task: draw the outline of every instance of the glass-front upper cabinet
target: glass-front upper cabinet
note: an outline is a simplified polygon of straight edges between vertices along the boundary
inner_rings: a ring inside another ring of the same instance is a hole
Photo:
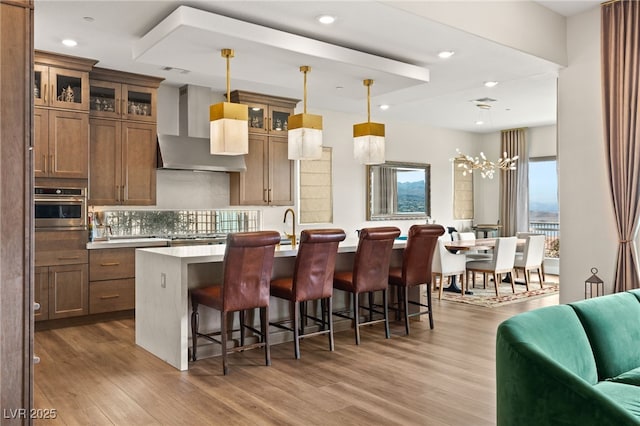
[[[230,101],[248,105],[248,122],[249,132],[254,133],[267,133],[273,135],[286,135],[288,128],[288,123],[289,117],[293,112],[296,105],[299,101],[295,99],[258,94],[250,92],[238,91],[232,91]]]
[[[90,111],[92,116],[96,116],[114,118],[120,118],[137,121],[156,121],[156,90],[152,88],[143,87],[124,84],[106,81],[95,80],[91,80],[90,85]]]
[[[88,86],[88,73],[83,71],[70,70],[61,68],[52,67],[40,64],[34,64],[34,104],[37,106],[47,106],[67,109],[82,110],[87,110],[89,105]]]
[[[249,131],[254,132],[267,132],[268,128],[267,124],[268,120],[267,114],[268,106],[259,104],[248,105],[248,121]]]
[[[121,85],[122,84],[104,81],[90,80],[90,111],[91,115],[96,116],[115,118],[121,117],[122,103]]]
[[[124,106],[126,106],[122,113],[123,117],[130,120],[143,121],[156,121],[157,112],[156,111],[156,95],[157,91],[153,88],[122,84],[122,91],[124,99]]]
[[[269,110],[270,114],[270,133],[278,133],[282,132],[286,133],[288,130],[288,119],[291,114],[291,109],[273,106],[271,106]]]
[[[288,131],[288,118],[291,114],[292,109],[274,106],[259,104],[248,104],[248,123],[250,132],[259,133],[279,133]]]

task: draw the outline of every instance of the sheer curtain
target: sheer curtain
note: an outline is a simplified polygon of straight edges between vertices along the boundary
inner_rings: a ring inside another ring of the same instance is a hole
[[[504,130],[501,133],[501,157],[506,152],[508,157],[519,156],[515,171],[500,171],[500,220],[502,236],[514,236],[518,232],[528,232],[529,220],[528,179],[528,157],[525,128]]]
[[[636,1],[627,1],[621,0],[601,5],[601,39],[604,137],[607,153],[609,181],[616,221],[619,243],[615,281],[615,291],[618,292],[640,287],[638,280],[638,261],[635,240],[638,230],[640,207],[640,125],[638,118],[640,107],[639,91],[640,87],[640,3]]]

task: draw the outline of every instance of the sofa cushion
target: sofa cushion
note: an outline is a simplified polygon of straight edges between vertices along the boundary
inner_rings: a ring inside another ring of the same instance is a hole
[[[599,380],[616,377],[640,366],[640,301],[632,294],[626,292],[581,301],[570,304],[580,318],[592,347],[598,371]]]
[[[560,365],[592,385],[598,383],[596,365],[592,350],[582,325],[573,309],[567,305],[558,305],[538,309],[517,315],[502,323],[498,329],[498,336],[512,345],[523,343],[534,346],[541,352]]]
[[[623,383],[631,385],[640,386],[640,367],[634,369],[627,372],[621,374],[615,377],[606,380],[613,382],[618,383]]]
[[[636,290],[631,290],[627,292],[630,293],[634,295],[639,301],[640,299],[640,289],[634,289]]]
[[[615,383],[608,381],[604,381],[595,385],[595,389],[605,395],[616,403],[620,405],[628,411],[634,416],[640,420],[640,387],[621,383]]]

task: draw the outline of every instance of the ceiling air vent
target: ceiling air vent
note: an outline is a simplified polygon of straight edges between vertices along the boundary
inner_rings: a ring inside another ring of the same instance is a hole
[[[181,74],[186,74],[190,73],[190,71],[185,69],[178,68],[176,67],[165,66],[160,69],[164,71],[171,72]]]
[[[485,104],[495,102],[498,100],[492,98],[486,97],[482,98],[481,98],[473,100],[471,101],[477,104]]]

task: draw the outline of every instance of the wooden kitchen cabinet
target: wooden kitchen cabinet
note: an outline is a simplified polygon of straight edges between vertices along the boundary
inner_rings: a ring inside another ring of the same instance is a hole
[[[39,178],[55,178],[88,179],[88,154],[89,122],[88,118],[89,104],[89,70],[96,64],[94,60],[39,51],[35,51],[34,56],[34,115],[34,177]]]
[[[266,95],[236,90],[230,93],[231,102],[246,104],[248,107],[249,118],[248,119],[249,132],[254,133],[264,133],[276,136],[287,136],[288,126],[288,117],[293,114],[295,107],[299,100],[297,99]]]
[[[135,248],[118,248],[116,249],[95,249],[90,251],[89,262],[89,314],[135,309]]]
[[[38,51],[34,53],[34,105],[71,110],[89,111],[89,72],[97,61],[89,59]]]
[[[157,93],[155,88],[91,79],[90,82],[90,112],[92,116],[107,118],[118,118],[139,121],[156,122]]]
[[[37,321],[88,315],[88,254],[86,248],[87,236],[86,231],[36,231],[35,238],[34,301],[40,304],[40,310],[34,312],[34,316]]]
[[[88,175],[88,154],[89,118],[87,113],[40,108],[34,108],[34,177],[77,178],[86,179]]]
[[[89,205],[156,205],[156,175],[157,135],[156,124],[157,88],[163,79],[159,78],[98,68],[94,68],[90,74],[90,101],[89,184]]]
[[[90,123],[90,160],[89,205],[154,205],[156,201],[156,128],[155,124],[91,118]]]
[[[230,205],[294,205],[293,176],[293,161],[288,160],[288,151],[287,138],[281,137],[270,137],[266,135],[249,134],[249,152],[245,157],[247,170],[243,172],[230,174]]]
[[[231,101],[246,104],[249,108],[249,153],[245,156],[246,172],[230,173],[230,205],[280,205],[285,206],[294,204],[294,162],[288,159],[288,142],[287,138],[288,122],[288,117],[293,114],[295,106],[300,100],[263,95],[248,92],[234,91],[231,95]]]

